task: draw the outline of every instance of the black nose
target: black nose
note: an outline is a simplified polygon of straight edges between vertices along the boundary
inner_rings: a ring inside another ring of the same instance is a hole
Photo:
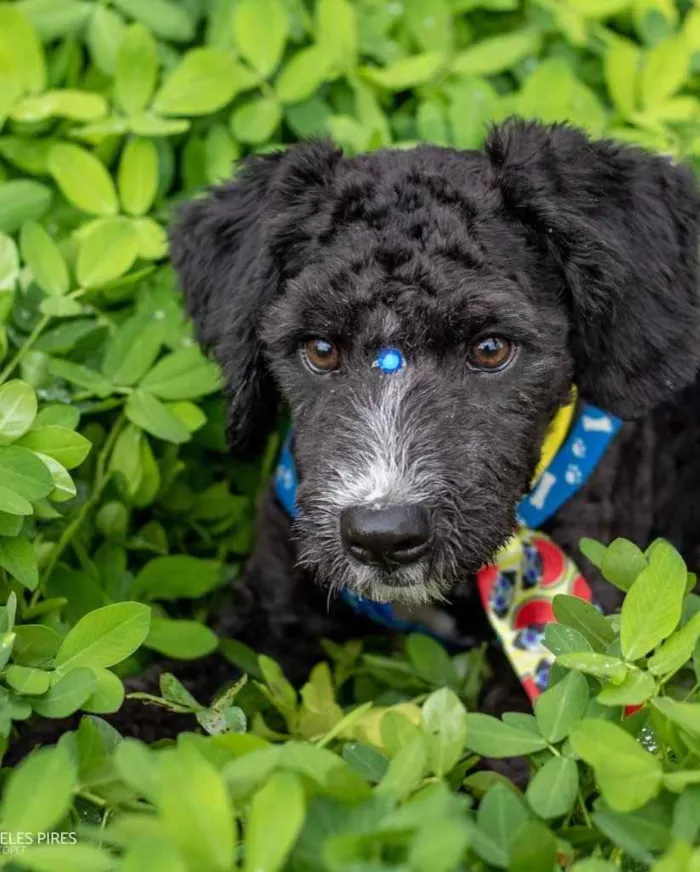
[[[351,555],[363,563],[382,566],[386,568],[413,563],[427,551],[431,537],[430,516],[426,509],[418,505],[396,505],[377,507],[359,505],[342,510],[340,521],[341,535],[346,548]]]

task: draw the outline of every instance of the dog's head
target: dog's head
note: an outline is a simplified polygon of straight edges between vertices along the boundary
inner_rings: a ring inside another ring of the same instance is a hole
[[[488,561],[511,534],[516,504],[528,487],[548,425],[575,383],[582,397],[624,418],[640,415],[692,379],[700,358],[700,301],[697,285],[698,199],[691,174],[666,159],[609,142],[592,142],[576,129],[512,121],[490,133],[483,152],[464,152],[428,146],[346,158],[329,143],[317,142],[246,160],[235,179],[184,207],[172,235],[173,259],[202,341],[222,364],[230,406],[230,439],[235,452],[260,447],[281,393],[291,410],[300,483],[298,532],[301,558],[329,586],[349,586],[372,597],[415,601],[437,596]]]

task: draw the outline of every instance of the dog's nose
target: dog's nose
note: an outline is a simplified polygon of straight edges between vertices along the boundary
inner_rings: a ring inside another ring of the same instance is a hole
[[[342,511],[340,519],[341,536],[346,548],[351,555],[361,562],[387,568],[414,563],[427,551],[431,536],[430,514],[426,509],[418,505],[393,505],[381,507],[359,505],[350,507]]]

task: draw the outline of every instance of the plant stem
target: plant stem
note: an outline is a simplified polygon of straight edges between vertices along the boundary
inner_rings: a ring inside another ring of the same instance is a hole
[[[94,804],[104,809],[107,805],[107,801],[100,797],[85,789],[77,790],[77,795],[85,800]]]
[[[0,384],[4,383],[24,358],[31,349],[49,322],[51,316],[43,316],[37,323],[32,331],[13,357],[0,373]]]
[[[584,799],[580,787],[578,793],[578,797],[579,801],[582,811],[586,826],[592,829],[593,827],[592,822],[590,818],[588,810],[586,807]]]
[[[106,470],[107,463],[113,447],[123,427],[125,420],[124,416],[120,415],[106,439],[97,458],[94,487],[90,498],[84,503],[76,517],[64,530],[53,551],[45,569],[40,583],[34,592],[31,605],[35,605],[42,590],[43,590],[64,550],[81,527],[85,519],[97,504],[110,478]]]

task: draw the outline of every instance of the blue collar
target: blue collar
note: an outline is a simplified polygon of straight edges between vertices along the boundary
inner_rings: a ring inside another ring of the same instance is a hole
[[[548,466],[541,474],[533,490],[522,498],[517,509],[517,517],[520,524],[531,529],[538,529],[579,491],[594,471],[621,425],[621,420],[589,404],[581,403],[577,416],[564,443]],[[282,446],[275,476],[275,487],[277,498],[291,518],[297,515],[296,497],[298,478],[292,451],[293,434],[290,430]],[[395,617],[390,603],[378,603],[362,598],[350,591],[344,590],[342,596],[354,609],[380,624],[400,633],[416,631],[427,632],[423,626]]]

